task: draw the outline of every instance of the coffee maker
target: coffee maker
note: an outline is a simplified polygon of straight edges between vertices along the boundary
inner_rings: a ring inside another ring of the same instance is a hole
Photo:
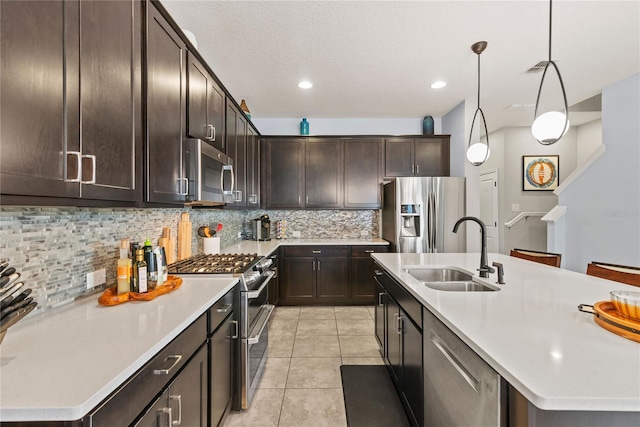
[[[251,220],[252,228],[252,239],[258,241],[267,241],[271,240],[270,235],[271,223],[268,215],[264,214],[258,218]]]

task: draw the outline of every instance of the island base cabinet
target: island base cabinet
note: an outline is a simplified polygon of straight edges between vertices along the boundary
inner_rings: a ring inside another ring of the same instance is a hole
[[[210,365],[211,373],[210,396],[210,426],[214,427],[222,424],[225,415],[229,409],[231,404],[233,379],[233,321],[233,316],[229,316],[218,330],[213,335],[210,340]]]
[[[465,426],[469,425],[486,426],[506,426],[508,420],[504,413],[507,406],[506,385],[503,379],[485,362],[428,310],[423,308],[424,325],[424,406],[425,426]]]
[[[374,331],[376,339],[380,348],[381,356],[386,359],[386,351],[385,342],[386,330],[385,305],[386,293],[384,289],[380,284],[376,282],[376,292],[377,298],[374,310]]]

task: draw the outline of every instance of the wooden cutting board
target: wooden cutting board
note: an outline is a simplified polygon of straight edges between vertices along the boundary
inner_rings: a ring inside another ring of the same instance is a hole
[[[170,227],[163,227],[162,236],[158,242],[159,246],[164,247],[167,260],[167,264],[170,264],[176,261],[175,242],[175,238],[171,237],[171,231]]]
[[[181,218],[178,224],[178,243],[177,250],[178,248],[177,259],[178,261],[187,258],[191,256],[191,242],[192,224],[189,218],[189,213],[184,211],[181,215]]]

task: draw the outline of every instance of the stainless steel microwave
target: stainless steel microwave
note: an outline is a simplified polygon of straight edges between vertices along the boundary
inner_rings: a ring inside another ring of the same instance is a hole
[[[220,206],[233,201],[234,184],[234,175],[232,163],[232,159],[203,140],[197,139],[184,139],[183,144],[185,175],[188,182],[185,204],[197,206]]]

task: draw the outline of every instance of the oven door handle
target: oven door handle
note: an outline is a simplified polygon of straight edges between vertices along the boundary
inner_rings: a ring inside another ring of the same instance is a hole
[[[254,330],[258,329],[258,332],[248,337],[247,341],[249,345],[257,344],[259,341],[263,331],[267,325],[273,311],[275,307],[274,305],[267,304],[263,313],[261,316],[259,327],[257,326],[252,329]]]
[[[247,298],[250,299],[254,299],[258,298],[260,294],[264,289],[275,274],[275,272],[270,270],[267,274],[267,278],[262,284],[258,290],[247,292]]]

